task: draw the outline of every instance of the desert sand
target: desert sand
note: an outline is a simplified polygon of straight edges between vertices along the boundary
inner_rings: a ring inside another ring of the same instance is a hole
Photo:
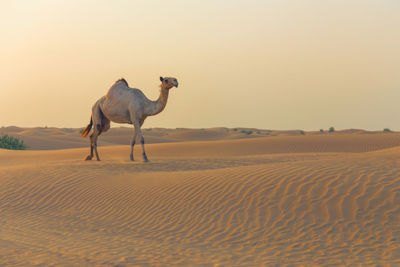
[[[282,131],[263,130],[252,128],[235,128],[231,129],[222,127],[217,128],[197,129],[178,128],[174,129],[156,128],[148,128],[142,129],[146,143],[186,142],[187,141],[218,140],[250,138],[272,136],[285,136],[300,135],[300,130]],[[39,150],[47,150],[86,147],[88,146],[88,140],[81,138],[80,133],[84,128],[62,128],[46,127],[24,128],[13,126],[0,128],[0,135],[7,134],[24,140],[29,145],[28,149]],[[99,146],[121,145],[129,145],[133,134],[133,126],[129,127],[115,127],[104,133],[100,137],[98,142]]]
[[[25,151],[0,150],[0,266],[249,266],[400,266],[400,134],[369,132],[352,130],[335,133],[310,133],[262,131],[249,134],[236,130],[221,128],[198,130],[183,129],[169,131],[153,129],[145,132],[153,144],[146,145],[150,163],[142,163],[140,146],[135,147],[136,162],[129,162],[129,146],[120,144],[129,144],[130,129],[115,129],[100,139],[99,151],[102,161],[82,161],[88,152],[87,140],[78,140],[78,129],[26,129],[14,127],[14,135],[21,136],[31,148]]]

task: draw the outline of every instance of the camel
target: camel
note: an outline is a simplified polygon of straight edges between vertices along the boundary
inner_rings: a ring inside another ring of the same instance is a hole
[[[93,149],[97,160],[100,161],[97,149],[97,140],[100,134],[107,131],[110,127],[110,121],[118,123],[134,124],[134,132],[131,140],[130,155],[130,160],[134,161],[133,151],[137,136],[138,134],[142,147],[142,152],[144,163],[149,161],[145,152],[144,140],[141,128],[145,119],[149,116],[153,116],[163,111],[167,103],[169,91],[173,86],[178,87],[178,82],[176,78],[170,77],[160,77],[161,85],[160,96],[156,101],[152,101],[147,98],[141,90],[134,88],[130,88],[126,80],[122,78],[116,81],[111,87],[105,96],[101,97],[93,106],[90,122],[82,132],[82,137],[87,137],[94,124],[95,126],[90,137],[90,153],[84,160],[91,160],[93,157]]]

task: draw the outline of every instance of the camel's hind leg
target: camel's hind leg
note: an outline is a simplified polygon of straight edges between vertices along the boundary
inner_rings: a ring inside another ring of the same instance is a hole
[[[92,141],[90,141],[90,154],[84,159],[87,160],[92,160],[93,156],[93,148]],[[91,137],[90,138],[91,140]]]
[[[101,111],[100,112],[99,111],[101,118],[100,122],[102,123],[96,123],[94,129],[93,133],[91,136],[91,154],[93,157],[93,153],[92,150],[94,150],[96,157],[97,161],[100,161],[100,158],[97,149],[97,142],[98,138],[101,134],[102,133],[107,131],[110,127],[110,120],[109,120],[105,117]]]
[[[87,156],[85,160],[92,160],[92,159],[94,155],[93,151],[95,152],[96,158],[99,162],[100,160],[97,149],[97,141],[99,134],[99,133],[98,129],[94,129],[93,133],[90,136],[90,154]]]
[[[86,158],[86,160],[91,160],[93,157],[93,150],[94,152],[97,160],[100,161],[100,158],[97,149],[97,143],[98,137],[103,131],[107,131],[110,127],[110,122],[104,115],[100,109],[99,105],[99,101],[93,106],[92,110],[92,114],[93,132],[90,136],[90,153]]]
[[[98,126],[97,128],[91,136],[91,146],[92,150],[94,149],[97,161],[100,161],[100,158],[97,149],[97,141],[98,137],[101,133],[101,127],[98,123],[96,126]],[[92,154],[93,156],[93,153]]]

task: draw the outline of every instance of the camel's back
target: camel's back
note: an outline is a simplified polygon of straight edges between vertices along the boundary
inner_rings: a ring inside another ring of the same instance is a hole
[[[138,89],[134,88],[130,88],[127,83],[123,80],[121,81],[119,80],[110,88],[106,95],[106,97],[109,101],[113,102],[115,101],[121,104],[122,103],[126,101],[135,101],[136,99],[140,102],[147,100],[147,99],[142,91]]]
[[[106,97],[110,99],[113,98],[118,98],[125,95],[129,90],[130,89],[128,85],[125,80],[119,80],[113,84],[108,91],[106,95]]]

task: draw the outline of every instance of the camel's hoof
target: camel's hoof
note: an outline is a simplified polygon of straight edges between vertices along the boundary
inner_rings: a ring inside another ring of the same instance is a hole
[[[134,161],[134,160],[133,156],[130,156],[130,160],[133,161]]]
[[[147,158],[142,160],[144,161],[142,162],[150,162]]]
[[[92,160],[92,158],[89,154],[85,159],[85,161]]]

